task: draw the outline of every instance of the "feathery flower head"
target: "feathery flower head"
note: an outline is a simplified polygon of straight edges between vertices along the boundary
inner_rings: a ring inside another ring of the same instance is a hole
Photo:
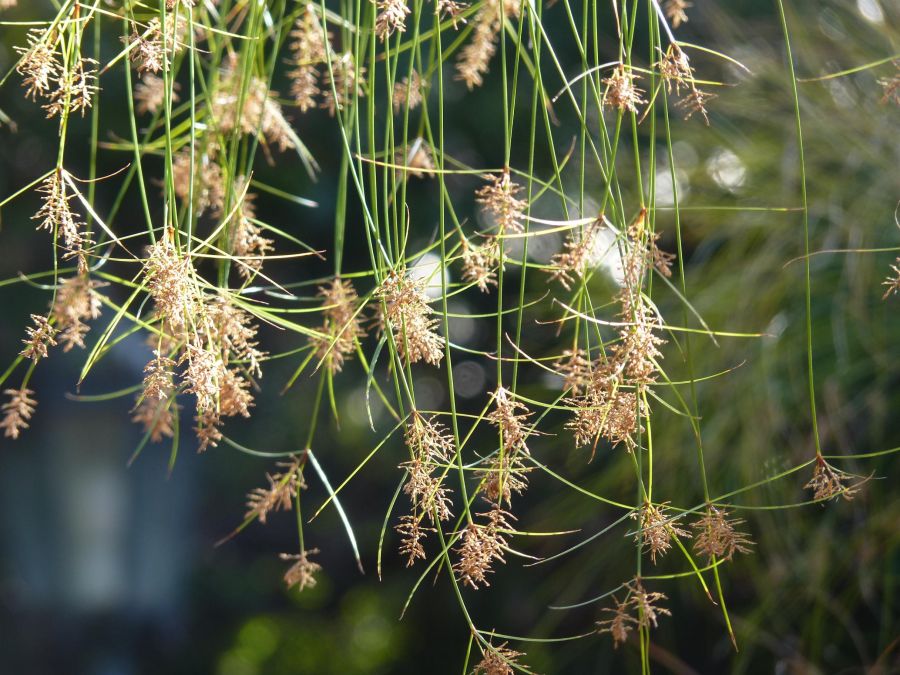
[[[619,64],[610,76],[602,80],[606,87],[603,99],[604,104],[621,111],[638,112],[637,106],[647,102],[640,96],[645,92],[635,86],[634,81],[639,77],[625,68],[624,64]]]
[[[26,37],[27,43],[25,47],[15,47],[15,51],[21,56],[15,70],[23,77],[23,85],[26,89],[26,96],[34,100],[39,96],[49,97],[62,69],[56,49],[58,39],[55,32],[48,33],[47,29],[31,29]]]
[[[406,31],[405,22],[407,16],[411,11],[404,0],[372,0],[378,9],[378,13],[376,17],[374,30],[376,35],[383,42],[389,38],[395,31],[401,33]]]
[[[180,253],[171,240],[171,236],[167,233],[149,248],[144,264],[144,273],[145,283],[155,303],[157,312],[173,330],[180,333],[191,320],[199,302],[197,289],[192,278],[193,268],[189,257]]]
[[[709,101],[717,97],[715,94],[703,91],[693,85],[688,91],[683,98],[676,103],[676,107],[680,108],[683,111],[685,119],[690,119],[694,113],[698,113],[702,115],[707,126],[709,125],[709,119],[706,106]]]
[[[172,170],[175,196],[186,203],[193,194],[195,211],[199,216],[209,209],[215,218],[224,217],[225,188],[222,168],[209,153],[202,153],[196,148],[193,154],[189,145],[174,153]]]
[[[458,23],[466,24],[466,20],[460,16],[469,5],[466,3],[460,3],[453,0],[436,0],[436,8],[439,14],[443,18],[450,18],[453,24],[454,29],[458,29]]]
[[[406,568],[414,565],[417,559],[425,559],[426,555],[422,540],[426,537],[428,532],[435,532],[434,528],[426,527],[422,525],[421,517],[413,514],[407,514],[401,517],[401,522],[396,525],[394,529],[400,535],[401,539],[399,550],[400,554],[405,557]]]
[[[660,616],[671,616],[671,611],[657,604],[662,600],[668,599],[666,595],[660,592],[648,592],[644,587],[640,578],[636,578],[630,582],[626,584],[626,598],[621,602],[613,595],[614,607],[603,610],[613,615],[611,619],[597,622],[598,633],[610,633],[615,647],[627,641],[628,633],[636,627],[643,629],[656,628]]]
[[[501,262],[501,248],[497,237],[489,237],[484,244],[472,246],[463,235],[461,239],[462,246],[463,280],[468,283],[474,283],[482,293],[489,292],[491,286],[497,286],[497,275]]]
[[[503,530],[513,530],[508,520],[513,516],[498,506],[481,515],[486,517],[488,523],[480,524],[471,521],[463,531],[456,549],[458,559],[453,568],[461,582],[477,590],[480,585],[489,586],[486,575],[491,572],[495,560],[504,563],[503,550],[507,543]]]
[[[405,173],[416,178],[430,177],[434,177],[434,172],[435,166],[430,147],[421,137],[417,137],[410,145],[404,158],[402,154],[402,149],[398,149],[397,154],[398,159],[397,164],[405,164]]]
[[[232,237],[232,250],[237,266],[238,272],[243,279],[248,280],[261,269],[265,255],[269,252],[274,250],[274,241],[262,235],[262,228],[256,223],[254,202],[256,195],[246,190],[247,178],[240,175],[235,181],[234,195],[238,196],[243,195],[235,213],[233,221],[235,225]]]
[[[688,21],[688,16],[686,12],[688,8],[692,7],[692,3],[685,0],[666,0],[663,6],[663,10],[666,16],[670,20],[673,29],[679,28],[681,24]]]
[[[893,274],[887,277],[882,284],[887,287],[882,299],[887,299],[888,296],[900,292],[900,257],[898,257],[893,265],[890,266]]]
[[[844,485],[854,477],[831,466],[821,455],[817,455],[816,464],[812,478],[804,487],[813,491],[813,499],[824,501],[841,497],[848,501],[852,501],[863,480],[853,485]]]
[[[650,554],[651,560],[655,565],[657,557],[665,554],[671,547],[671,540],[675,537],[689,538],[691,536],[689,532],[676,526],[672,520],[666,517],[667,503],[656,505],[646,501],[641,509],[632,513],[631,517],[639,521],[640,529],[635,535],[635,541],[641,543],[643,551]]]
[[[487,0],[475,16],[473,21],[474,26],[470,40],[460,51],[456,64],[457,74],[455,79],[463,81],[470,91],[483,84],[483,77],[489,70],[490,62],[496,51],[498,38],[502,25],[502,17],[501,13],[503,6],[499,0]]]
[[[596,449],[596,443],[602,437],[615,447],[623,442],[630,453],[635,447],[634,435],[640,430],[639,417],[646,412],[643,405],[634,392],[621,389],[618,385],[603,387],[592,384],[585,394],[567,399],[565,403],[575,408],[574,418],[564,425],[573,431],[576,447],[591,445]]]
[[[282,553],[279,557],[283,560],[289,560],[294,561],[290,568],[286,571],[283,577],[288,589],[298,586],[298,591],[302,591],[308,587],[313,588],[317,582],[314,575],[322,569],[320,565],[309,560],[309,556],[319,554],[319,549],[302,550],[299,554],[288,554]]]
[[[365,67],[356,64],[352,53],[348,51],[341,55],[332,57],[331,62],[331,72],[325,72],[324,79],[323,99],[320,107],[328,111],[331,116],[353,101],[354,97],[361,98],[365,96],[365,91],[362,86],[366,71]]]
[[[527,418],[532,414],[524,404],[515,400],[507,389],[501,386],[496,389],[491,395],[495,408],[487,417],[488,421],[499,430],[502,436],[504,450],[510,454],[521,450],[527,451],[525,442],[529,434],[526,424]]]
[[[900,60],[892,62],[896,71],[892,77],[879,78],[878,83],[883,87],[883,94],[880,103],[884,105],[892,102],[900,107]]]
[[[392,93],[392,103],[395,114],[407,107],[410,111],[416,108],[423,102],[426,91],[426,85],[417,71],[413,70],[408,78],[406,76],[399,82],[395,82]]]
[[[444,356],[444,338],[436,332],[438,320],[431,318],[433,310],[428,303],[428,298],[424,290],[425,280],[415,280],[391,270],[375,293],[375,299],[384,301],[384,309],[380,308],[378,314],[383,329],[389,322],[399,354],[409,363],[424,361],[433,365],[438,365]]]
[[[265,81],[254,75],[250,77],[249,84],[244,80],[241,70],[238,66],[238,58],[234,56],[227,60],[220,76],[218,86],[212,97],[212,113],[217,121],[219,130],[226,135],[236,130],[245,135],[252,136],[261,136],[267,143],[277,146],[281,152],[296,147],[294,132],[285,117],[281,106],[277,99],[277,92],[271,91]]]
[[[696,522],[691,525],[697,532],[693,546],[694,550],[699,554],[704,554],[710,561],[715,558],[731,560],[735,552],[747,554],[751,552],[750,548],[754,543],[746,533],[741,532],[735,529],[746,521],[739,519],[729,519],[727,510],[710,505],[706,513]]]
[[[526,653],[514,650],[506,646],[509,643],[505,642],[497,646],[489,645],[484,649],[482,658],[474,669],[472,675],[512,675],[516,672],[515,668],[522,668],[517,659]]]
[[[217,447],[218,443],[222,438],[221,428],[222,422],[220,414],[212,407],[196,413],[194,418],[195,422],[194,430],[198,443],[198,453],[203,453],[210,447]]]
[[[564,245],[564,250],[553,255],[551,259],[551,267],[546,270],[554,280],[558,280],[566,290],[570,290],[575,277],[583,277],[588,267],[593,264],[597,256],[601,230],[605,227],[601,217],[579,230],[570,232]]]
[[[268,512],[276,511],[290,511],[294,500],[300,490],[306,487],[299,470],[301,465],[299,457],[294,457],[288,462],[281,462],[276,465],[285,470],[265,475],[269,484],[268,488],[256,488],[247,495],[245,521],[256,517],[261,524],[266,524]]]
[[[404,442],[413,455],[427,461],[439,463],[449,461],[453,455],[455,447],[453,436],[444,424],[436,420],[435,416],[426,417],[414,409],[411,415],[411,421],[407,424],[404,435]]]
[[[7,389],[3,392],[11,398],[2,406],[3,417],[0,421],[0,429],[3,429],[5,437],[15,440],[19,437],[21,430],[29,428],[29,423],[36,406],[36,400],[30,397],[35,393],[31,390],[23,387],[19,389]]]
[[[416,458],[410,461],[403,463],[399,466],[407,472],[408,478],[403,488],[404,493],[408,495],[412,504],[414,513],[427,514],[430,521],[446,521],[452,516],[450,490],[443,485],[443,475],[433,475],[434,464],[420,458]]]
[[[358,296],[350,281],[335,277],[328,285],[319,287],[318,295],[322,300],[324,322],[319,331],[324,337],[313,335],[309,336],[309,342],[315,346],[316,355],[319,360],[325,359],[329,370],[333,373],[340,372],[346,360],[355,352],[357,340],[365,336],[360,313],[357,308]]]
[[[527,486],[527,474],[534,468],[525,466],[522,456],[523,452],[527,454],[527,447],[522,452],[512,453],[503,453],[502,458],[500,453],[495,454],[488,462],[487,468],[478,470],[478,475],[484,477],[484,482],[482,490],[482,497],[491,504],[501,505],[504,501],[508,507],[511,503],[512,492],[521,495]]]
[[[678,95],[682,86],[689,88],[693,86],[693,69],[690,65],[687,54],[676,44],[671,43],[662,57],[655,65],[665,82],[669,93],[673,88]]]
[[[144,74],[140,82],[135,85],[134,91],[135,109],[138,114],[154,114],[160,111],[165,101],[165,81],[160,77],[150,72]],[[178,94],[173,91],[171,98],[173,103],[179,100]],[[173,88],[177,89],[179,85],[177,82],[173,84]]]
[[[101,313],[101,300],[103,296],[96,290],[106,284],[91,280],[87,274],[79,274],[62,280],[56,294],[51,310],[51,314],[59,331],[59,339],[66,353],[74,347],[84,348],[84,337],[90,328],[84,321],[98,318]]]
[[[48,350],[48,346],[56,346],[57,343],[55,337],[57,333],[57,329],[50,324],[47,318],[41,315],[32,314],[31,316],[34,326],[26,328],[27,337],[23,341],[25,347],[20,353],[21,356],[31,359],[35,362],[47,356]]]
[[[308,3],[298,18],[290,35],[291,40],[289,47],[292,57],[293,69],[287,74],[291,81],[291,94],[300,112],[305,112],[316,107],[316,99],[321,93],[318,83],[319,74],[318,66],[326,62],[329,53],[324,30],[318,18],[313,3]]]
[[[180,408],[173,400],[157,400],[147,397],[141,398],[133,410],[131,419],[133,423],[140,424],[143,428],[145,433],[149,434],[151,442],[158,443],[164,438],[172,438],[174,434],[174,416]]]
[[[56,170],[51,173],[36,190],[42,194],[42,206],[31,219],[41,221],[36,229],[45,229],[53,233],[62,240],[66,250],[73,253],[81,251],[85,241],[84,237],[80,230],[82,223],[77,213],[72,211],[69,203],[75,195],[69,193],[61,170]]]
[[[570,391],[573,398],[584,395],[594,380],[593,371],[593,365],[589,358],[586,350],[579,348],[564,350],[561,356],[553,364],[553,369],[563,377],[564,389]]]
[[[488,184],[476,190],[476,200],[493,216],[498,228],[500,235],[524,232],[524,227],[521,221],[525,218],[523,211],[529,206],[526,200],[520,199],[515,196],[524,188],[520,185],[511,181],[509,169],[505,168],[499,176],[487,176]]]

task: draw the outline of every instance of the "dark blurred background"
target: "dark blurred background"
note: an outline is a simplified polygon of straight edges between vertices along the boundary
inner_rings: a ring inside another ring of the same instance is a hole
[[[321,549],[319,584],[301,594],[284,589],[279,553],[296,551],[294,514],[276,514],[220,547],[213,546],[244,518],[244,493],[263,484],[274,463],[221,446],[198,457],[188,433],[169,476],[169,444],[147,446],[133,466],[125,467],[142,434],[129,420],[132,396],[91,404],[71,397],[116,391],[138,382],[150,349],[135,335],[116,347],[76,393],[84,352],[54,352],[37,370],[32,386],[40,403],[31,428],[18,442],[0,441],[0,673],[122,674],[460,673],[469,636],[446,577],[423,582],[402,621],[400,611],[422,568],[405,569],[388,534],[381,580],[374,562],[384,516],[400,477],[401,445],[389,443],[341,495],[359,540],[366,573],[360,576],[337,514],[329,507],[305,529],[307,546]],[[804,461],[812,455],[805,375],[803,280],[802,239],[800,213],[746,210],[798,206],[797,155],[783,41],[772,1],[696,2],[679,37],[722,51],[746,64],[752,75],[700,51],[691,57],[699,77],[727,82],[710,106],[710,126],[672,116],[689,298],[713,328],[768,333],[763,339],[694,340],[696,373],[735,371],[697,386],[711,490],[720,495]],[[899,673],[900,505],[896,492],[897,460],[889,456],[840,464],[841,469],[873,477],[854,501],[770,510],[806,500],[806,474],[793,476],[737,498],[756,546],[722,570],[724,588],[741,651],[732,649],[721,615],[691,578],[659,583],[673,613],[653,634],[652,662],[659,673]],[[829,454],[861,453],[899,446],[898,299],[880,300],[893,253],[842,253],[813,258],[814,351],[823,442]],[[850,76],[801,85],[810,193],[813,250],[893,247],[900,243],[895,221],[900,153],[897,107],[881,104],[879,79],[895,73],[889,63]],[[493,576],[491,588],[465,595],[479,627],[516,635],[565,636],[587,631],[602,617],[600,604],[556,612],[547,605],[574,604],[612,589],[633,574],[633,549],[621,526],[570,555],[535,568],[514,557]],[[789,2],[799,76],[811,79],[897,53],[898,6],[885,0]],[[323,169],[314,184],[291,154],[279,155],[276,169],[259,160],[256,179],[319,202],[315,209],[268,197],[258,199],[258,216],[320,249],[331,249],[338,161],[335,122],[318,110],[293,121]],[[602,529],[621,515],[537,473],[516,509],[520,529],[580,532],[515,543],[529,555],[550,556]],[[254,415],[226,426],[236,441],[270,453],[302,450],[315,382],[305,375],[289,393],[278,395],[298,361],[268,363]],[[0,106],[17,127],[0,126],[0,195],[8,195],[47,171],[55,163],[56,129],[21,93],[15,75],[0,90]],[[334,483],[341,482],[394,424],[374,406],[376,435],[368,428],[363,371],[352,363],[336,381],[341,425],[323,418],[312,445]],[[483,88],[468,94],[461,83],[448,84],[447,147],[454,157],[475,167],[501,165],[498,63]],[[633,499],[631,468],[619,452],[601,448],[591,464],[551,415],[548,429],[562,432],[530,443],[533,455],[580,486],[615,499]],[[542,673],[632,672],[639,667],[633,643],[614,651],[607,635],[566,642],[511,645],[528,652],[525,663]],[[663,410],[654,420],[659,497],[687,507],[702,500],[690,427]],[[50,268],[52,251],[45,233],[32,231],[37,197],[30,193],[2,208],[1,278]],[[0,285],[0,350],[7,364],[17,353],[29,313],[43,311],[50,293],[32,283]],[[480,410],[495,382],[492,365],[461,353],[454,358],[461,411]],[[435,236],[437,184],[423,179],[409,188],[416,249]],[[128,136],[121,76],[102,80],[101,141]],[[547,8],[546,21],[566,73],[580,69],[561,6]],[[267,263],[267,272],[283,283],[331,273],[331,263]],[[493,325],[460,318],[450,328],[459,344],[490,347]],[[440,370],[417,371],[417,392],[427,407],[447,406]],[[367,267],[360,221],[351,207],[345,269]],[[470,178],[449,178],[460,216],[477,225]],[[10,68],[25,27],[1,27],[0,71]],[[578,122],[561,103],[554,132],[558,152],[570,145]],[[50,3],[23,2],[0,19],[20,20],[51,16]],[[456,313],[491,311],[495,299],[475,292],[454,301]],[[272,353],[298,347],[298,336],[264,328],[263,344]],[[309,473],[303,506],[309,516],[328,495]],[[525,324],[531,346],[553,344],[556,328],[532,323]],[[102,151],[97,173],[112,173],[131,159],[124,153]],[[656,217],[664,248],[674,249],[673,218],[662,208]],[[529,255],[544,263],[563,240],[538,238]],[[115,223],[125,231],[140,226],[137,202],[127,204]],[[527,124],[521,124],[511,164],[527,166]],[[684,364],[670,344],[665,363],[673,380],[686,375]],[[71,150],[66,161],[71,173],[87,175],[86,152]],[[683,306],[663,291],[659,306],[675,324]],[[89,124],[78,120],[71,131],[73,147],[87,148]],[[105,214],[116,188],[99,183],[95,208]],[[551,383],[528,377],[521,390],[540,398]],[[667,167],[660,163],[659,201],[671,200]],[[536,174],[551,173],[546,146],[538,152]],[[674,556],[658,566],[661,573],[684,571]],[[528,284],[536,298],[547,286],[537,275]],[[595,291],[609,293],[611,281],[599,274]],[[145,171],[161,172],[161,161],[149,159]],[[521,115],[529,113],[530,92],[522,95]],[[119,42],[112,36],[103,51],[113,55]]]

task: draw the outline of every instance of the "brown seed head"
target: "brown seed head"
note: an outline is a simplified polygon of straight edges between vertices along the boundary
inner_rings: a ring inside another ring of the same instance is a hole
[[[463,279],[468,283],[475,283],[481,292],[489,292],[489,287],[497,285],[497,272],[501,264],[501,256],[499,240],[495,237],[488,237],[486,243],[473,246],[463,236],[462,243]]]
[[[357,341],[365,336],[361,314],[358,310],[358,296],[351,282],[335,277],[329,285],[319,287],[318,295],[322,300],[323,325],[318,329],[322,336],[310,335],[309,342],[315,346],[316,356],[320,362],[324,359],[327,366],[332,373],[340,372],[346,360],[355,353]]]
[[[482,658],[475,667],[472,675],[514,675],[516,668],[522,669],[517,659],[525,654],[507,647],[505,642],[497,646],[490,645],[484,650]]]
[[[300,458],[294,457],[288,462],[277,463],[277,466],[285,470],[266,474],[266,478],[269,484],[268,488],[256,488],[247,495],[245,521],[256,517],[261,524],[266,524],[268,513],[272,511],[290,511],[294,500],[300,490],[306,487],[300,472]]]
[[[375,293],[375,299],[384,301],[384,308],[379,307],[378,316],[383,329],[389,322],[399,354],[409,363],[424,361],[433,365],[438,365],[444,356],[444,338],[437,333],[438,320],[431,318],[433,310],[428,303],[428,298],[424,290],[426,280],[416,280],[392,271],[384,280]]]
[[[405,25],[406,17],[411,11],[404,0],[372,0],[377,7],[378,13],[376,17],[374,31],[381,41],[385,41],[395,32],[405,32],[406,28]]]
[[[26,328],[26,338],[22,340],[26,347],[20,352],[21,356],[31,359],[35,362],[47,356],[48,350],[48,346],[56,346],[57,343],[55,337],[57,333],[57,329],[50,324],[47,318],[41,315],[30,315],[34,325]]]
[[[520,233],[524,231],[524,227],[521,221],[524,219],[524,211],[528,205],[526,200],[519,199],[515,196],[522,190],[522,186],[512,182],[508,168],[499,175],[486,177],[489,183],[476,191],[476,199],[494,219],[501,235],[512,233]]]
[[[3,429],[5,437],[15,440],[19,437],[21,430],[29,428],[28,422],[31,418],[36,406],[36,400],[30,397],[35,393],[31,390],[23,387],[19,389],[7,389],[3,392],[11,398],[2,406],[3,417],[0,421],[0,429]]]
[[[670,21],[673,29],[679,28],[681,24],[688,21],[686,10],[694,5],[686,0],[666,0],[663,6],[663,10],[665,14]]]
[[[704,554],[710,561],[715,558],[731,560],[735,552],[747,554],[751,552],[750,548],[754,543],[747,534],[734,529],[746,521],[739,519],[728,519],[728,511],[710,506],[704,516],[692,526],[696,531],[693,547],[698,554]]]
[[[675,537],[691,537],[690,532],[679,528],[666,515],[667,508],[666,503],[655,505],[647,501],[640,510],[631,514],[632,518],[639,520],[640,528],[635,535],[635,541],[641,543],[643,551],[650,554],[651,560],[655,565],[657,557],[665,554],[671,547],[671,540]]]
[[[303,550],[300,554],[280,554],[281,560],[292,560],[294,562],[284,575],[284,581],[289,589],[298,586],[298,591],[302,591],[308,587],[313,588],[317,583],[314,575],[322,569],[320,565],[309,560],[309,556],[319,554],[319,549]]]
[[[620,63],[609,77],[602,80],[606,87],[603,103],[615,109],[637,113],[637,106],[647,102],[640,96],[645,92],[635,86],[634,81],[639,78]]]

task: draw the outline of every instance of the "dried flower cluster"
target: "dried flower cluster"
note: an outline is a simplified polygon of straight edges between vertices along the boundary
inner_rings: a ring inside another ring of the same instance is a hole
[[[165,80],[151,72],[146,72],[134,89],[135,110],[139,114],[156,114],[162,110],[165,99]],[[173,90],[171,94],[171,101],[175,104],[179,99],[178,94]],[[172,89],[177,89],[179,85],[175,82]]]
[[[601,217],[576,232],[570,232],[564,245],[564,250],[553,255],[551,262],[551,267],[546,270],[554,280],[558,280],[566,290],[571,290],[575,277],[583,278],[588,269],[604,253],[599,248],[602,243],[600,233],[605,226]]]
[[[240,176],[235,181],[234,193],[237,203],[232,207],[234,227],[232,234],[232,258],[236,264],[238,272],[243,279],[249,281],[261,270],[266,254],[274,250],[274,241],[262,235],[263,230],[256,219],[255,204],[256,195],[247,190],[249,182],[246,177]]]
[[[160,333],[154,343],[158,353],[173,354],[174,363],[181,368],[182,392],[195,395],[196,402],[195,427],[200,451],[216,446],[221,437],[222,417],[249,416],[249,409],[253,404],[249,377],[261,375],[260,362],[264,355],[258,348],[256,337],[257,328],[252,323],[250,314],[223,295],[204,297],[195,279],[190,257],[177,249],[170,236],[166,235],[152,246],[144,263],[145,282],[156,307]]]
[[[316,586],[317,581],[314,575],[321,570],[321,565],[309,560],[309,556],[319,554],[319,549],[302,550],[299,554],[280,554],[280,559],[294,562],[285,573],[283,578],[288,588],[298,587],[298,591],[302,591],[307,587],[311,588]]]
[[[492,572],[495,562],[505,563],[503,551],[507,544],[505,531],[514,530],[508,519],[512,518],[511,514],[497,506],[482,514],[486,522],[482,524],[470,521],[462,532],[456,551],[458,559],[454,566],[454,570],[462,583],[474,589],[490,585],[486,575]]]
[[[625,586],[627,591],[624,601],[620,601],[613,595],[614,606],[603,610],[613,616],[609,619],[597,622],[598,633],[609,633],[612,637],[615,648],[627,641],[629,632],[636,628],[647,630],[657,627],[659,616],[671,616],[671,611],[657,604],[662,600],[668,599],[666,595],[660,592],[648,592],[644,587],[640,578],[636,578]]]
[[[403,109],[413,110],[420,106],[425,97],[427,85],[417,71],[413,70],[409,77],[404,76],[402,80],[394,84],[392,95],[392,105],[395,113],[399,113]]]
[[[153,18],[144,26],[140,27],[135,24],[132,28],[131,35],[127,41],[127,48],[131,61],[136,64],[138,73],[156,73],[170,68],[173,56],[185,48],[188,25],[186,16],[182,13],[166,13],[164,25],[157,16]]]
[[[694,71],[685,52],[677,44],[671,43],[663,56],[655,65],[666,84],[667,90],[671,93],[674,87],[675,94],[682,97],[675,105],[684,112],[685,119],[689,119],[694,113],[700,113],[708,126],[709,120],[706,105],[715,95],[698,88],[694,75]],[[683,86],[686,92],[682,95],[681,90]]]
[[[603,79],[603,83],[606,87],[603,99],[604,104],[624,112],[638,113],[637,106],[647,102],[640,96],[645,92],[635,86],[634,81],[639,78],[630,69],[626,69],[625,64],[619,64],[608,78]]]
[[[421,137],[417,137],[409,146],[404,157],[402,149],[397,150],[397,163],[404,165],[402,172],[417,178],[422,178],[426,176],[433,177],[435,166],[430,146]],[[402,170],[398,169],[398,173]]]
[[[407,566],[411,566],[419,558],[426,558],[422,540],[434,529],[421,525],[425,517],[433,524],[452,517],[450,491],[443,483],[447,466],[454,452],[454,440],[446,428],[432,417],[428,418],[414,410],[405,431],[404,439],[411,456],[410,460],[399,465],[408,474],[403,490],[410,500],[412,509],[395,528],[401,536],[400,552],[406,559]]]
[[[852,485],[845,485],[854,477],[833,467],[820,455],[817,455],[813,476],[804,487],[813,491],[813,499],[823,501],[842,497],[848,501],[852,500],[859,488],[859,483]]]
[[[886,287],[886,289],[882,297],[883,300],[888,298],[892,294],[900,293],[900,257],[898,257],[890,267],[893,273],[885,279],[882,285]]]
[[[333,116],[356,99],[364,97],[365,93],[362,84],[365,79],[365,67],[356,63],[352,52],[346,52],[338,56],[333,57],[331,61],[331,70],[324,74],[322,100],[320,107],[326,110]]]
[[[462,263],[463,281],[475,284],[481,292],[489,292],[491,286],[497,286],[497,275],[501,258],[501,248],[499,239],[495,237],[487,237],[485,243],[478,245],[473,245],[463,236],[461,240],[462,252]]]
[[[56,346],[57,343],[55,339],[57,329],[52,326],[47,318],[41,315],[32,314],[31,318],[34,325],[26,329],[27,336],[23,341],[25,347],[20,353],[20,355],[35,362],[47,356],[49,346]]]
[[[67,257],[78,257],[80,266],[84,266],[84,248],[88,241],[87,236],[83,231],[84,224],[78,214],[71,209],[70,201],[77,195],[70,191],[62,169],[57,169],[46,178],[36,190],[42,195],[42,206],[31,219],[40,221],[37,228],[47,230],[52,233],[56,239],[61,240]]]
[[[688,17],[686,10],[692,7],[692,3],[685,0],[666,0],[663,6],[663,10],[666,16],[672,24],[672,28],[677,29],[683,23],[688,22]]]
[[[211,103],[213,117],[217,122],[220,131],[226,136],[236,130],[245,135],[256,136],[283,151],[295,148],[295,133],[284,115],[276,93],[269,88],[268,83],[253,75],[248,83],[244,82],[236,58],[228,61],[224,71],[220,76],[219,84]]]
[[[288,74],[291,81],[291,94],[295,103],[302,113],[316,107],[316,99],[321,93],[319,86],[319,67],[328,61],[328,51],[325,30],[319,20],[314,7],[311,3],[305,6],[304,10],[297,19],[290,35],[291,39],[289,46],[292,57],[293,68]]]
[[[524,212],[528,205],[526,201],[517,197],[523,188],[511,180],[509,169],[505,169],[500,175],[487,177],[488,183],[476,191],[476,199],[493,218],[497,227],[499,235],[520,233],[524,231]]]
[[[31,390],[24,387],[18,389],[6,389],[4,392],[10,399],[2,405],[3,418],[0,422],[0,427],[4,432],[4,436],[15,440],[19,437],[21,430],[27,429],[37,403],[31,396],[35,393]]]
[[[309,340],[314,346],[317,359],[324,362],[333,374],[342,371],[345,360],[355,352],[357,341],[366,335],[362,323],[361,313],[358,307],[358,296],[351,282],[336,277],[329,285],[320,287],[317,293],[322,300],[324,324],[318,329],[319,334],[310,336]]]
[[[100,282],[91,280],[87,272],[66,278],[61,281],[51,308],[51,316],[59,332],[57,336],[65,353],[74,347],[85,348],[84,338],[90,328],[85,321],[97,319],[101,315],[102,295],[96,290],[104,285]]]
[[[392,271],[384,280],[375,293],[375,297],[383,302],[384,308],[379,308],[379,318],[383,332],[389,326],[394,338],[394,343],[401,357],[409,363],[415,363],[421,361],[434,365],[439,364],[444,354],[444,339],[435,331],[439,321],[431,317],[433,313],[424,290],[425,280],[416,280]]]
[[[486,0],[473,19],[474,26],[470,40],[460,52],[456,65],[457,79],[463,81],[470,90],[482,85],[484,75],[489,71],[490,63],[496,51],[500,33],[505,20],[518,17],[520,12],[520,0]],[[459,13],[452,3],[445,3],[444,8],[452,17]]]
[[[689,532],[676,526],[673,519],[666,515],[667,505],[661,504],[655,505],[646,501],[640,510],[632,513],[632,517],[639,521],[639,529],[635,534],[635,541],[641,545],[644,552],[649,553],[652,562],[656,563],[657,556],[663,556],[671,547],[671,541],[677,537],[691,537]]]
[[[692,525],[696,532],[693,545],[695,552],[704,555],[711,561],[715,558],[731,561],[735,552],[747,554],[751,552],[750,546],[754,543],[746,533],[741,532],[735,529],[745,522],[741,519],[729,519],[727,511],[710,505],[707,511],[701,519]]]
[[[266,474],[266,478],[269,484],[267,488],[256,488],[247,495],[245,520],[258,519],[260,523],[266,524],[268,514],[272,511],[288,511],[292,509],[293,500],[297,497],[299,491],[305,487],[301,471],[301,461],[300,457],[294,457],[288,462],[280,462],[276,464],[285,470]]]
[[[405,24],[407,16],[411,11],[404,0],[373,0],[377,7],[378,11],[375,22],[375,33],[381,41],[385,41],[395,32],[405,32],[406,29]]]
[[[174,434],[175,422],[174,418],[180,408],[174,401],[176,391],[174,377],[175,361],[161,354],[157,349],[154,359],[147,363],[144,369],[145,376],[141,392],[133,410],[132,421],[143,426],[145,432],[153,443],[161,442],[164,438],[172,438]]]
[[[78,56],[65,60],[60,52],[60,35],[56,30],[33,29],[28,33],[26,46],[15,48],[20,57],[16,70],[22,77],[27,96],[35,100],[40,97],[47,101],[42,106],[48,117],[66,117],[71,112],[79,112],[83,115],[91,107],[98,88],[96,84],[96,60]]]
[[[514,675],[517,668],[521,669],[521,664],[518,663],[518,658],[526,654],[507,647],[507,643],[505,642],[497,646],[489,645],[484,649],[482,658],[476,665],[473,671],[473,675]]]

